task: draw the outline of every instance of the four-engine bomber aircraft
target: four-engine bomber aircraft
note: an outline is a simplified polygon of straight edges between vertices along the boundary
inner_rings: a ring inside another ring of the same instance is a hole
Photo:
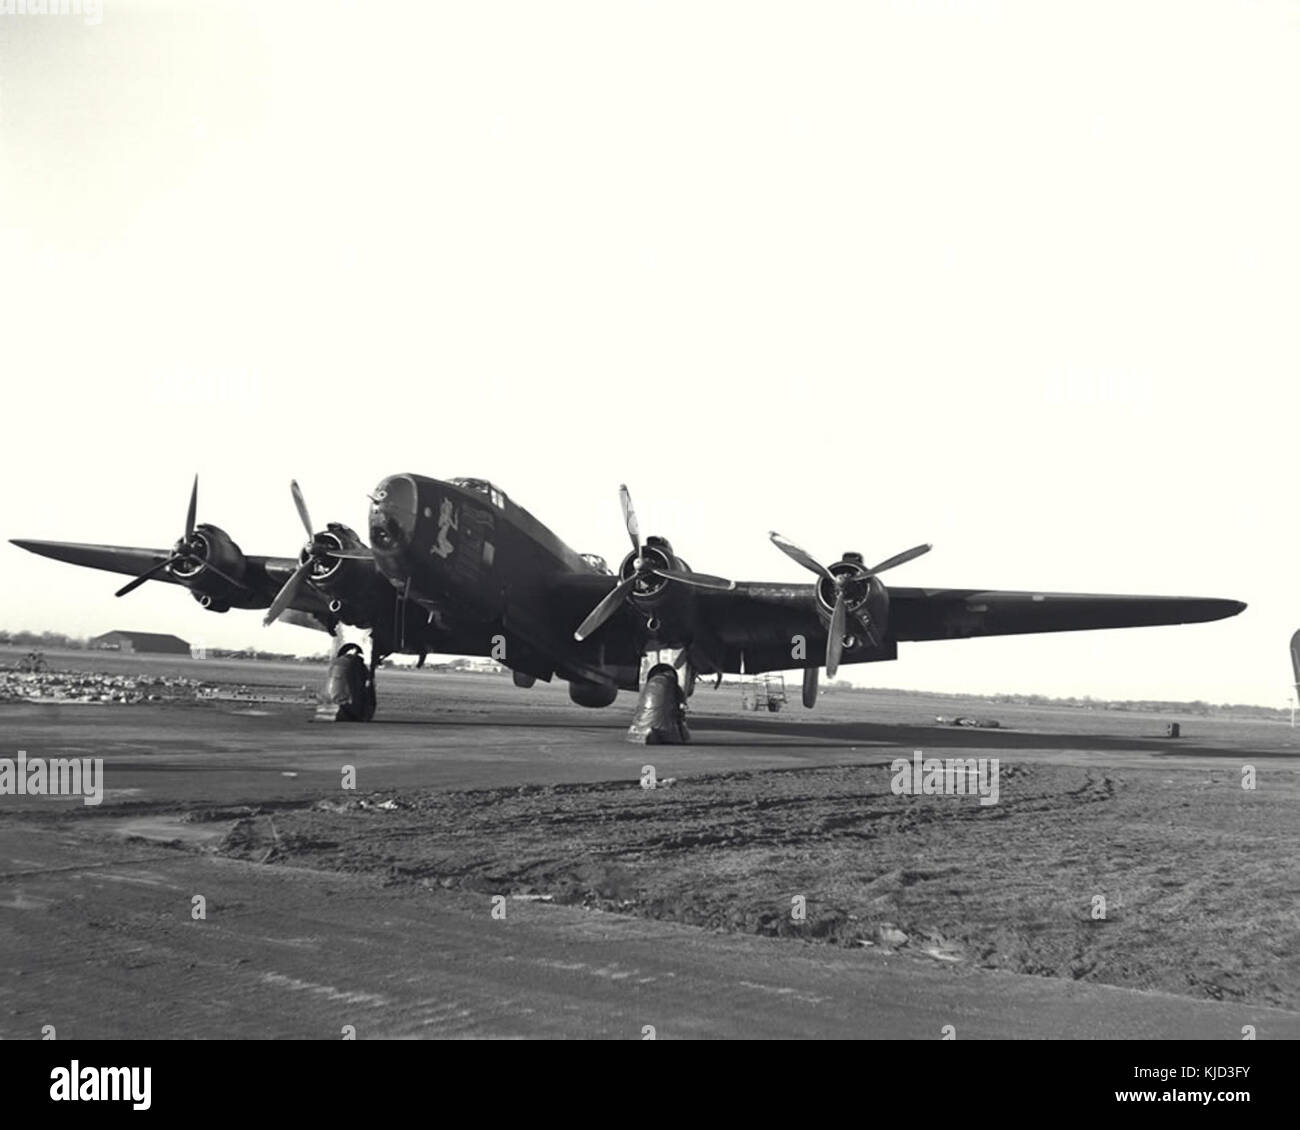
[[[626,486],[619,490],[631,549],[615,574],[599,556],[578,554],[492,483],[467,477],[441,481],[409,473],[386,477],[371,495],[368,547],[354,531],[336,522],[316,531],[296,482],[290,489],[309,540],[296,558],[246,555],[223,529],[197,520],[197,476],[191,493],[184,533],[171,550],[27,540],[12,543],[36,554],[135,577],[116,594],[121,597],[150,579],[182,585],[208,610],[267,609],[265,624],[280,619],[334,633],[341,623],[370,631],[372,644],[367,698],[354,715],[366,719],[374,712],[374,671],[392,653],[495,656],[512,669],[519,687],[558,676],[568,681],[571,700],[586,707],[607,707],[621,689],[638,690],[642,656],[650,650],[679,649],[688,691],[697,676],[804,668],[803,705],[815,704],[820,666],[833,678],[840,664],[895,660],[899,642],[1213,621],[1240,613],[1245,604],[1221,599],[886,587],[879,575],[930,550],[922,544],[868,567],[862,554],[850,552],[828,566],[774,532],[775,546],[816,576],[814,583],[736,582],[694,572],[662,536],[642,537]]]

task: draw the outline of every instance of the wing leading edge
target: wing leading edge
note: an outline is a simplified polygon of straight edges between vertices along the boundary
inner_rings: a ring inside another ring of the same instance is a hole
[[[1190,597],[1005,591],[969,588],[924,589],[890,587],[888,626],[883,646],[874,650],[862,642],[844,653],[845,664],[895,659],[898,643],[991,636],[1185,624],[1218,620],[1239,614],[1247,606],[1236,600]],[[701,591],[697,596],[695,621],[698,639],[705,642],[727,672],[753,672],[821,665],[825,653],[826,628],[817,612],[813,585],[740,581],[732,591]],[[566,622],[580,620],[586,608],[614,585],[615,577],[558,577],[551,590]],[[639,631],[636,616],[615,616],[606,629],[632,637]],[[803,647],[793,647],[797,637],[803,638]]]
[[[150,548],[24,539],[11,539],[11,544],[38,555],[94,569],[136,576],[171,557],[172,550]],[[248,555],[244,586],[248,591],[247,599],[240,601],[239,607],[255,608],[268,606],[275,593],[297,566],[295,559]],[[151,580],[184,586],[184,582],[165,570],[156,574]],[[313,611],[323,603],[309,593],[299,602],[305,611]]]
[[[1239,614],[1247,605],[1235,600],[1191,597],[1033,592],[974,589],[926,589],[901,587],[889,589],[889,620],[884,646],[874,650],[862,643],[844,653],[843,663],[864,663],[896,658],[898,643],[1008,635],[1188,624],[1224,619]],[[758,671],[821,665],[827,630],[815,610],[814,586],[741,582],[734,592],[705,592],[700,599],[701,620],[725,649],[727,671]],[[796,635],[806,638],[806,647],[796,650],[790,645]]]
[[[914,641],[1084,630],[1173,625],[1214,621],[1237,615],[1247,606],[1241,601],[1192,597],[1003,591],[999,590],[898,588],[890,590],[891,636],[899,641]]]

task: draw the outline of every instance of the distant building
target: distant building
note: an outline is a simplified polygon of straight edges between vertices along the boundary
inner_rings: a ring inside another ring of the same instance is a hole
[[[130,631],[112,631],[91,639],[88,645],[94,649],[113,650],[125,653],[184,655],[190,656],[191,648],[189,643],[173,635]]]
[[[487,658],[477,658],[461,657],[451,661],[445,668],[451,671],[460,671],[468,673],[483,673],[500,674],[506,670],[501,664]]]

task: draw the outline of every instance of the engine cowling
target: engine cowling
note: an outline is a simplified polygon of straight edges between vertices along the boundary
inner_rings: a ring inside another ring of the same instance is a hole
[[[735,583],[722,578],[693,573],[673,553],[666,539],[654,535],[642,542],[638,523],[627,487],[622,485],[620,494],[625,526],[634,551],[621,562],[618,584],[608,592],[574,630],[574,640],[583,642],[621,608],[629,604],[646,617],[646,626],[651,638],[665,644],[682,643],[683,624],[689,624],[688,608],[691,598],[683,593],[680,597],[672,596],[673,589],[684,590],[694,588],[733,590]],[[672,610],[666,617],[669,627],[665,630],[665,616],[660,610],[661,604]],[[588,558],[587,565],[597,569],[597,564]]]
[[[592,708],[601,708],[611,705],[616,699],[618,692],[618,687],[575,680],[569,682],[569,696],[574,703],[581,706]]]
[[[641,578],[629,594],[629,598],[633,604],[644,610],[656,609],[663,603],[670,590],[670,581],[648,572],[647,567],[671,572],[679,567],[671,546],[666,539],[652,534],[639,550],[629,553],[622,561],[618,574],[621,580],[627,580],[638,573],[637,565],[639,561],[644,565]]]
[[[885,638],[888,625],[889,599],[887,588],[879,578],[870,574],[860,553],[849,551],[844,554],[842,559],[827,567],[828,571],[838,577],[851,577],[844,587],[845,601],[849,615],[849,635],[855,635],[865,619],[878,643]],[[816,585],[816,597],[817,611],[824,627],[829,628],[836,599],[835,585],[824,577]]]
[[[238,546],[224,530],[211,524],[199,524],[194,529],[187,556],[170,566],[168,571],[191,590],[192,595],[208,610],[218,612],[228,611],[234,601],[246,593],[241,584],[247,570],[247,560]]]
[[[317,555],[309,575],[310,583],[332,601],[337,601],[342,610],[363,606],[373,584],[375,568],[369,561],[339,558]],[[364,544],[354,530],[340,523],[330,522],[324,530],[313,535],[313,543],[326,545],[341,550],[352,550],[363,548]],[[299,554],[299,564],[304,563],[311,554],[306,546]]]
[[[689,633],[694,593],[690,587],[674,583],[647,570],[658,569],[667,572],[691,572],[690,565],[675,555],[669,542],[663,538],[652,534],[638,552],[627,554],[620,567],[619,574],[622,581],[638,574],[638,560],[642,566],[639,580],[628,596],[629,601],[643,616],[651,638],[665,645],[679,645]]]
[[[928,553],[932,547],[929,543],[914,546],[867,568],[861,554],[850,552],[832,566],[826,568],[804,549],[775,531],[768,535],[774,545],[784,554],[819,577],[814,590],[814,606],[827,631],[825,667],[828,677],[833,678],[838,668],[845,647],[854,648],[862,641],[854,633],[859,632],[874,649],[881,649],[887,642],[889,599],[888,591],[878,579],[879,574]],[[809,688],[805,687],[805,702],[809,696]]]

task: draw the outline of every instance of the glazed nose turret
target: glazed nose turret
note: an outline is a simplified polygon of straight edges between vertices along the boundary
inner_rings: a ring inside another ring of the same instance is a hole
[[[395,475],[384,479],[370,496],[371,502],[369,521],[371,543],[377,553],[395,553],[409,545],[414,536],[419,508],[418,486],[410,475]]]

